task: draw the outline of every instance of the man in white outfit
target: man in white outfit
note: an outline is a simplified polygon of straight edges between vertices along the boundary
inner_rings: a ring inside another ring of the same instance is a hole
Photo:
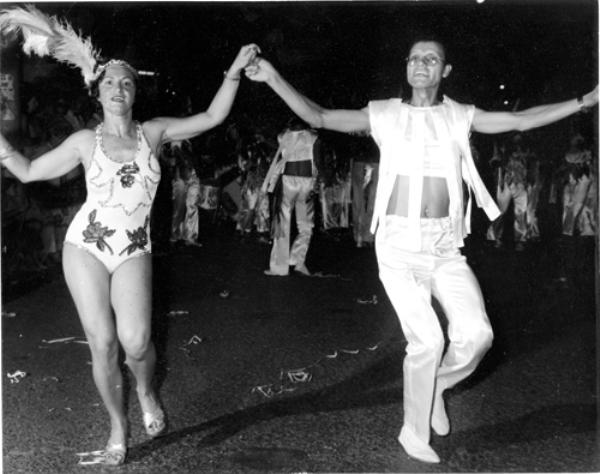
[[[314,207],[313,194],[317,173],[317,167],[315,162],[319,159],[320,147],[317,133],[295,118],[278,137],[279,149],[265,178],[262,191],[272,191],[278,175],[282,173],[281,200],[278,212],[272,216],[274,220],[273,245],[270,257],[269,268],[264,273],[270,276],[287,276],[291,265],[297,273],[308,276],[311,274],[305,264],[314,225]],[[290,249],[290,236],[292,211],[294,214],[298,233]]]
[[[407,343],[404,365],[404,423],[398,439],[408,455],[424,462],[438,463],[440,459],[430,445],[430,427],[441,437],[450,433],[450,423],[445,410],[443,393],[465,378],[474,370],[492,342],[492,332],[478,283],[460,250],[470,229],[471,192],[491,220],[500,213],[478,175],[469,146],[469,132],[473,130],[483,133],[500,133],[512,130],[526,130],[559,120],[598,103],[597,89],[579,98],[516,112],[487,112],[470,105],[463,105],[437,95],[441,82],[452,70],[443,45],[433,37],[423,37],[413,43],[406,61],[406,77],[413,91],[407,100],[393,99],[369,102],[368,106],[360,110],[325,109],[302,95],[281,76],[268,61],[259,58],[246,68],[246,75],[253,80],[267,83],[301,118],[314,127],[349,133],[369,131],[380,148],[379,181],[371,230],[376,231],[376,249],[381,279],[400,321]],[[432,294],[439,301],[448,320],[449,345],[444,355],[444,338],[440,324],[431,304]],[[465,215],[463,204],[462,179],[470,189]]]

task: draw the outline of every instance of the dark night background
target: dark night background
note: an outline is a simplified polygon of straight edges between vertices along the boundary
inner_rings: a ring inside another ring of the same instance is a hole
[[[474,0],[419,0],[386,2],[98,2],[41,3],[36,5],[46,13],[66,18],[85,36],[89,36],[105,58],[124,58],[138,68],[159,73],[154,79],[143,78],[134,110],[135,119],[142,120],[159,115],[178,115],[206,110],[222,79],[222,71],[231,64],[241,45],[253,42],[260,45],[263,53],[296,88],[323,106],[338,108],[363,108],[369,100],[401,95],[406,89],[404,59],[413,38],[421,32],[433,32],[446,42],[448,57],[455,67],[441,90],[453,98],[488,110],[521,109],[538,104],[569,99],[592,89],[598,80],[598,4],[593,0],[489,0],[479,3]],[[243,81],[233,110],[225,123],[234,122],[274,138],[291,114],[281,100],[265,85]],[[575,130],[594,142],[596,134],[594,121],[576,117],[528,133],[531,142],[541,144],[539,151],[554,163],[562,158],[571,133]],[[78,71],[48,59],[25,59],[33,71],[42,63],[62,80],[49,82],[46,74],[31,84],[31,91],[59,89],[58,95],[84,91]],[[492,137],[474,134],[474,143],[485,157],[490,154]],[[344,140],[332,132],[332,141]],[[21,96],[27,97],[27,86]]]
[[[475,0],[359,2],[105,2],[44,3],[36,5],[44,12],[65,17],[95,44],[105,57],[124,57],[139,68],[159,72],[157,92],[145,101],[139,100],[137,114],[144,115],[179,113],[187,95],[191,98],[194,112],[208,105],[222,79],[221,72],[230,64],[241,45],[251,42],[259,43],[264,53],[292,84],[322,105],[349,108],[365,106],[369,99],[384,98],[400,94],[404,86],[404,58],[412,38],[420,31],[435,31],[446,41],[454,70],[445,86],[445,92],[460,101],[475,103],[482,108],[512,108],[519,98],[519,108],[543,102],[566,99],[592,88],[597,81],[597,3],[593,0],[488,0],[480,5]],[[274,121],[288,112],[266,87],[259,84],[243,83],[233,114],[244,111],[259,120]],[[499,90],[499,84],[506,84],[505,91]]]
[[[543,242],[522,253],[488,247],[480,231],[471,237],[465,250],[482,287],[495,335],[494,345],[472,378],[450,393],[449,406],[456,427],[450,437],[432,441],[444,461],[437,468],[408,459],[395,440],[401,421],[403,338],[397,319],[382,289],[372,249],[356,249],[353,242],[316,233],[308,264],[310,270],[341,278],[262,277],[270,247],[252,241],[243,243],[231,235],[203,235],[203,247],[154,254],[154,311],[159,359],[158,376],[171,427],[168,435],[158,440],[146,440],[135,404],[131,401],[133,425],[128,463],[120,473],[249,472],[599,472],[598,437],[599,369],[597,303],[599,291],[598,244],[578,248],[573,286],[562,290],[551,282],[558,270],[551,233]],[[294,86],[324,107],[363,108],[369,100],[397,96],[406,91],[404,58],[413,37],[422,30],[435,32],[445,39],[453,70],[443,89],[451,98],[489,110],[509,110],[573,98],[594,88],[598,81],[598,3],[594,0],[426,0],[386,2],[105,2],[35,3],[42,12],[66,18],[108,58],[125,58],[140,70],[157,72],[156,78],[141,77],[133,116],[140,121],[158,115],[175,115],[206,110],[241,45],[254,42]],[[75,453],[101,448],[109,423],[92,382],[84,345],[44,343],[50,340],[82,333],[73,304],[57,265],[44,276],[20,282],[2,304],[2,364],[6,371],[24,370],[28,376],[19,384],[3,383],[3,464],[6,472],[81,473]],[[2,59],[11,55],[23,81],[18,84],[23,105],[31,94],[48,99],[85,93],[79,72],[49,59],[26,58],[20,51],[21,42],[3,43]],[[266,85],[243,80],[231,115],[214,133],[222,134],[232,122],[275,137],[291,114],[285,105]],[[581,113],[526,134],[534,151],[552,167],[563,160],[572,132],[582,133],[598,149],[598,107],[591,113]],[[346,352],[317,366],[314,380],[292,393],[268,399],[253,390],[261,384],[277,384],[283,368],[302,367],[343,348],[362,350],[358,356]],[[495,137],[474,133],[473,140],[480,152],[483,177]],[[474,230],[488,227],[484,214],[474,210]],[[379,295],[379,304],[359,305],[359,299]],[[190,345],[192,335],[200,335],[203,343]],[[181,316],[169,316],[170,310],[185,310]],[[329,132],[341,142],[348,136]]]

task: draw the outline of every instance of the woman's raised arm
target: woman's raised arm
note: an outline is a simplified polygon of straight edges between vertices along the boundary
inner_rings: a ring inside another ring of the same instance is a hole
[[[259,47],[253,43],[242,47],[229,69],[225,71],[223,81],[207,110],[184,118],[160,117],[150,121],[149,125],[159,127],[161,136],[160,143],[164,143],[176,140],[186,140],[192,138],[221,124],[228,115],[231,109],[240,84],[242,70],[253,60],[260,51]]]

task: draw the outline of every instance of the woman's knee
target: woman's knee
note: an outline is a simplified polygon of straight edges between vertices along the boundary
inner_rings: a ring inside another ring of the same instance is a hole
[[[134,331],[123,334],[120,335],[120,341],[127,358],[137,360],[142,360],[146,355],[151,344],[149,332],[141,330],[139,331]]]
[[[117,339],[113,335],[105,334],[100,334],[92,335],[88,334],[87,339],[92,355],[95,360],[108,361],[117,356],[119,347]]]

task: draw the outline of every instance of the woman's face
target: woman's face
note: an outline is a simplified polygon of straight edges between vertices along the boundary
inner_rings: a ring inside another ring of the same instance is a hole
[[[103,78],[99,81],[98,88],[99,94],[98,99],[102,105],[105,113],[108,112],[118,115],[123,115],[130,112],[135,101],[136,85],[133,74],[127,68],[118,65],[114,65],[107,68]]]

